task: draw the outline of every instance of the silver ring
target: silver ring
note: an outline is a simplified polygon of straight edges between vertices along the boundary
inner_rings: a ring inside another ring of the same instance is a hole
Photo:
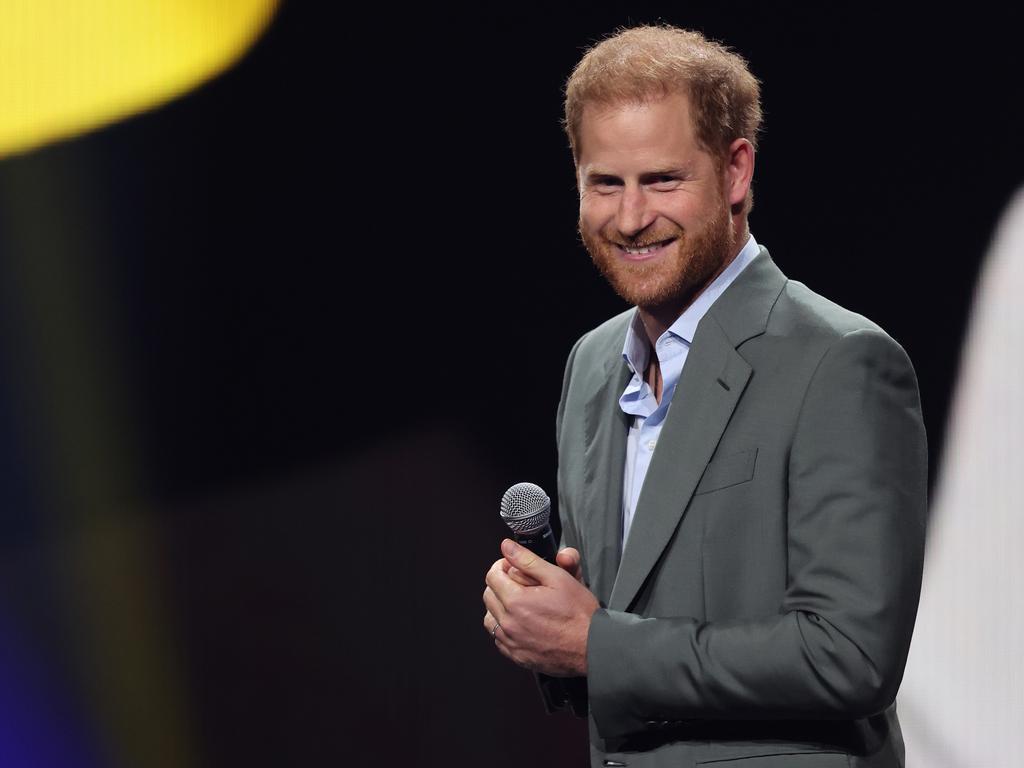
[[[495,625],[491,632],[492,638],[496,640],[496,633],[500,628],[500,624],[496,621],[495,620]]]

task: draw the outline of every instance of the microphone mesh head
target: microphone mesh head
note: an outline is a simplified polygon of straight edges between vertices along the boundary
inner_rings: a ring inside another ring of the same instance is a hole
[[[548,523],[551,509],[550,500],[546,493],[537,485],[530,483],[518,483],[508,489],[502,497],[500,514],[505,523],[516,533],[532,532],[539,529]]]

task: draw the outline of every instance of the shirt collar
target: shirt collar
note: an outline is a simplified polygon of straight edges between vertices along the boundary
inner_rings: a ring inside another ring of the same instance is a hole
[[[739,253],[712,283],[708,285],[665,332],[671,334],[685,341],[687,345],[691,345],[699,322],[714,303],[744,269],[752,262],[759,252],[759,247],[751,233],[746,243]],[[646,370],[649,358],[650,348],[639,313],[634,313],[633,319],[628,327],[622,353],[626,363],[634,373],[641,373]]]

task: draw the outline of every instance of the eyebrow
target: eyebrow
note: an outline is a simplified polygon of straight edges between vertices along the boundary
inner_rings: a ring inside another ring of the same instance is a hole
[[[657,168],[641,173],[640,176],[641,180],[664,176],[685,176],[689,174],[689,169],[684,167],[666,167],[662,168]],[[583,176],[584,181],[593,181],[599,179],[619,179],[620,177],[616,174],[600,168],[595,168],[585,172]]]

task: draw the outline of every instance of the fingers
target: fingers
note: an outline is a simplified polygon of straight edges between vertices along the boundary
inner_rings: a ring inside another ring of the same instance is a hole
[[[572,547],[564,547],[557,554],[556,559],[559,565],[569,571],[571,567],[579,567],[581,561],[581,557],[579,551]]]
[[[489,611],[484,616],[484,627],[492,639],[496,647],[501,654],[516,664],[523,667],[528,667],[514,650],[514,645],[506,634],[505,629],[494,617]]]
[[[497,634],[501,629],[500,624],[490,611],[486,611],[483,621],[484,628],[497,642]]]
[[[512,570],[513,565],[504,558],[495,562],[489,570],[485,578],[486,585],[491,589],[498,600],[504,603],[515,595],[525,586],[535,586],[530,584],[524,584],[510,576],[508,572]]]
[[[509,563],[506,572],[510,579],[511,579],[522,586],[539,586],[540,582]]]
[[[536,655],[522,646],[523,638],[518,634],[520,629],[518,621],[511,614],[518,615],[520,601],[537,598],[531,592],[538,587],[563,587],[572,583],[566,575],[566,570],[571,577],[579,578],[579,555],[574,549],[561,556],[565,562],[561,567],[547,562],[528,549],[506,538],[502,543],[502,553],[506,556],[493,563],[485,578],[486,587],[483,593],[483,600],[486,610],[482,624],[501,654],[518,665],[532,670],[536,663],[528,661]]]
[[[513,645],[504,628],[489,610],[485,614],[483,623],[484,628],[491,637],[496,647],[503,656],[520,666],[526,666],[513,649]]]
[[[504,539],[501,545],[501,550],[510,564],[524,574],[542,585],[554,578],[558,579],[555,573],[560,573],[560,569],[545,561],[540,557],[528,549],[509,539]]]
[[[536,586],[540,585],[540,581],[521,569],[516,567],[508,559],[504,558],[494,564],[496,565],[501,564],[501,569],[504,570],[511,580],[522,586]]]
[[[485,579],[487,583],[482,596],[486,611],[483,622],[485,630],[491,635],[500,651],[515,662],[510,650],[505,642],[506,638],[503,629],[500,625],[503,620],[507,621],[507,611],[499,594],[499,589],[507,595],[511,592],[522,588],[506,573],[512,566],[503,558],[494,563],[489,570]]]
[[[484,590],[483,597],[483,601],[488,614],[492,617],[499,623],[506,618],[507,614],[504,606],[490,587],[488,587]]]
[[[539,582],[513,566],[507,559],[503,558],[495,563],[495,565],[500,565],[501,569],[514,581],[522,586],[537,586]]]
[[[582,582],[582,569],[580,553],[575,548],[567,547],[559,551],[556,556],[556,563],[571,575],[578,581]]]
[[[579,582],[583,581],[581,558],[579,551],[570,546],[559,551],[556,557],[556,564]],[[502,568],[511,579],[522,586],[538,586],[541,582],[536,578],[511,564],[507,559],[502,559]]]

